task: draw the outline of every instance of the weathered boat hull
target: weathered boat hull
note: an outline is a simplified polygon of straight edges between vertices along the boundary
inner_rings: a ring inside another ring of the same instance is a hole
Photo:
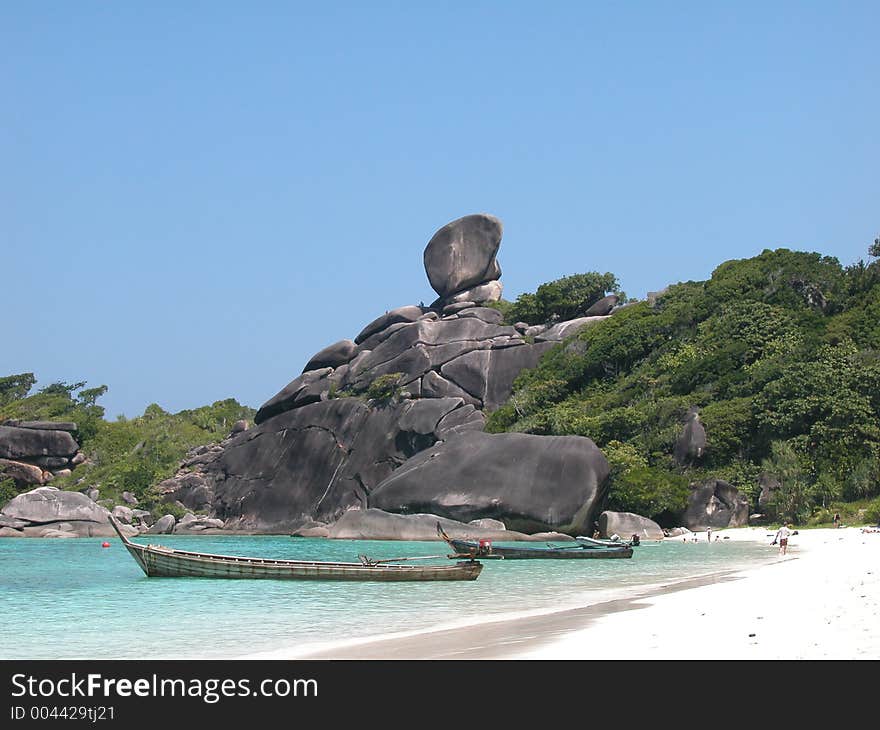
[[[318,580],[395,582],[404,581],[445,581],[476,580],[482,569],[482,563],[470,560],[461,561],[454,565],[396,565],[371,562],[357,563],[341,563],[314,561],[279,560],[198,553],[151,545],[140,545],[127,539],[113,523],[125,547],[148,577],[178,577],[232,579]]]
[[[610,559],[631,558],[633,554],[633,548],[625,545],[619,547],[577,546],[558,548],[514,547],[492,545],[488,553],[484,553],[478,544],[473,542],[450,539],[447,543],[460,555],[471,555],[476,558],[498,556],[507,559]]]

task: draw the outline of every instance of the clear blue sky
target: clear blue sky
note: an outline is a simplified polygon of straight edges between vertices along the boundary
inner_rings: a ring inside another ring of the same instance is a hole
[[[560,276],[588,270],[613,271],[635,297],[675,281],[707,278],[718,263],[777,247],[819,251],[847,264],[867,256],[867,245],[880,231],[880,3],[874,2],[88,2],[4,1],[0,6],[0,252],[3,312],[0,375],[32,370],[42,386],[58,379],[108,385],[107,417],[139,415],[151,401],[175,412],[231,396],[256,407],[296,376],[313,352],[360,329],[385,309],[435,298],[422,268],[422,250],[435,229],[461,215],[484,211],[499,216],[506,228],[499,256],[507,299]]]

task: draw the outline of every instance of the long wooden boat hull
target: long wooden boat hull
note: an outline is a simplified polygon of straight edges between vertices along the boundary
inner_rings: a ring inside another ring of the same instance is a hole
[[[485,557],[499,556],[505,559],[610,559],[631,558],[633,554],[633,548],[626,545],[616,547],[578,546],[556,548],[548,547],[543,548],[535,547],[516,547],[492,545]],[[453,539],[449,539],[448,543],[457,554],[477,558],[484,557],[478,543]]]
[[[148,577],[180,577],[203,578],[359,581],[442,581],[475,580],[482,570],[482,564],[474,560],[463,560],[453,565],[402,565],[371,562],[355,563],[283,560],[217,555],[185,551],[160,546],[135,544],[121,533],[114,521],[113,526],[122,539],[127,550]]]

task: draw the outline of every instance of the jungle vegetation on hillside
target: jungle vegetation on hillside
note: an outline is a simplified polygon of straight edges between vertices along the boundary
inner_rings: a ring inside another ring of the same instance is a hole
[[[690,483],[711,477],[725,479],[747,493],[754,508],[762,474],[780,483],[769,508],[772,518],[825,521],[832,502],[867,502],[863,517],[874,522],[880,513],[880,262],[860,263],[843,268],[835,258],[778,248],[752,258],[720,264],[708,281],[676,283],[653,302],[632,302],[616,311],[611,318],[586,328],[548,352],[537,368],[520,374],[510,400],[489,417],[488,431],[590,436],[604,451],[613,465],[608,507],[663,519],[684,509]],[[709,440],[705,454],[696,462],[680,468],[672,461],[673,447],[687,409],[696,405]],[[608,290],[616,288],[616,278],[610,276]]]
[[[0,377],[0,419],[74,421],[79,429],[74,435],[89,460],[76,468],[70,476],[53,480],[52,486],[78,489],[88,485],[98,487],[102,501],[106,498],[120,504],[122,491],[131,491],[147,510],[159,506],[150,487],[173,474],[189,449],[221,440],[229,435],[232,425],[239,419],[252,419],[254,410],[231,399],[217,401],[211,405],[170,414],[155,403],[147,407],[142,416],[130,419],[119,417],[113,421],[104,420],[104,408],[96,402],[107,390],[106,386],[88,389],[85,382],[51,384],[29,395],[36,382],[33,372]],[[0,506],[16,494],[12,480],[0,480]],[[169,511],[169,505],[162,503],[162,513]]]

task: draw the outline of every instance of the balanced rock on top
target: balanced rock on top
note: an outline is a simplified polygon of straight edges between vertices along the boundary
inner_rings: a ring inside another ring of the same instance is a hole
[[[501,271],[495,257],[501,242],[503,228],[500,219],[487,214],[476,214],[463,217],[447,224],[437,231],[426,246],[424,253],[424,265],[430,284],[442,299],[484,283],[500,279]]]

